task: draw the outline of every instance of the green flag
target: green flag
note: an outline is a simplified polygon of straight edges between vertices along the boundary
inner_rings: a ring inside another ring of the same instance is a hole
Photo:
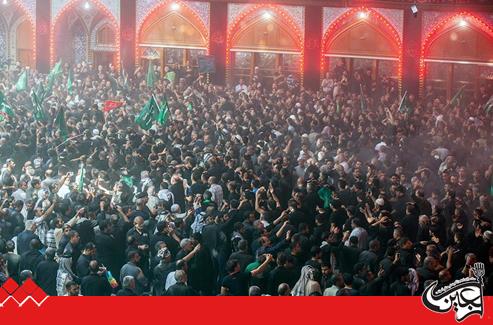
[[[133,186],[133,182],[132,177],[127,175],[124,175],[122,176],[120,181],[124,183],[130,187],[131,189]]]
[[[160,125],[165,125],[169,117],[170,113],[167,100],[165,96],[163,96],[161,104],[159,106],[159,111],[158,116],[156,120]]]
[[[36,93],[41,103],[43,103],[45,98],[47,94],[45,89],[42,83],[40,83],[37,88]]]
[[[189,111],[193,111],[193,106],[192,102],[189,102],[187,105],[187,110]]]
[[[67,84],[66,87],[68,94],[72,95],[73,93],[73,73],[71,69],[69,69],[67,80]]]
[[[27,70],[23,70],[25,71],[20,75],[15,87],[16,87],[16,91],[20,92],[21,91],[27,90],[28,84],[28,77]]]
[[[135,121],[141,128],[145,130],[149,130],[152,126],[152,124],[153,120],[158,121],[159,112],[160,110],[158,105],[154,97],[155,96],[151,96],[150,100],[146,103],[139,114],[135,119]]]
[[[43,108],[42,103],[39,98],[35,91],[34,92],[34,88],[31,92],[31,96],[32,102],[34,109],[34,118],[38,121],[44,121],[46,118],[45,113]]]
[[[52,92],[54,84],[59,75],[62,73],[62,62],[60,59],[60,61],[56,63],[52,70],[50,72],[48,76],[48,83],[46,91],[45,96],[43,96],[43,99],[50,95]],[[38,95],[41,95],[39,93],[38,91]]]
[[[81,192],[83,191],[85,176],[85,170],[84,165],[85,164],[81,163],[78,175],[79,180],[78,181],[78,191]]]
[[[488,101],[484,106],[485,113],[488,114],[493,110],[493,94],[489,99]]]
[[[154,87],[155,79],[154,67],[153,62],[152,60],[149,60],[148,70],[146,80],[147,87],[152,88]]]
[[[456,93],[450,101],[450,105],[455,106],[459,106],[462,98],[462,93],[465,87],[465,85],[463,85]]]
[[[66,140],[68,137],[68,131],[67,126],[65,120],[65,114],[63,108],[60,108],[56,116],[55,120],[55,124],[56,126],[60,131],[61,136],[63,140]]]
[[[9,118],[12,118],[16,115],[15,114],[9,105],[5,102],[5,98],[4,94],[0,91],[0,122],[5,120]]]
[[[365,111],[366,107],[366,102],[363,91],[362,84],[360,84],[360,105],[361,111]]]

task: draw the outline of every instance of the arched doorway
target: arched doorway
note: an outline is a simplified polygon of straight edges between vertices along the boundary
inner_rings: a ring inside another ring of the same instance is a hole
[[[227,42],[227,78],[229,84],[236,85],[240,79],[249,82],[254,78],[269,87],[274,82],[290,76],[294,80],[301,83],[303,64],[303,34],[288,12],[278,5],[253,5],[232,22],[229,22]]]
[[[79,0],[71,0],[67,5],[60,10],[54,18],[51,30],[51,38],[52,44],[50,54],[50,63],[53,65],[57,60],[62,59],[64,63],[77,64],[83,61],[96,65],[107,65],[111,63],[118,69],[120,64],[119,41],[119,29],[118,24],[115,18],[107,8],[98,0],[85,1]]]
[[[105,19],[100,21],[97,25],[92,28],[90,43],[90,54],[92,57],[92,61],[95,66],[101,65],[106,66],[110,63],[114,62],[115,54],[118,50],[116,47],[116,41],[117,35],[115,35],[115,30],[111,26],[109,19]]]
[[[431,86],[435,94],[451,98],[462,86],[464,94],[470,96],[478,92],[481,86],[493,87],[493,27],[487,24],[477,17],[468,13],[459,13],[449,16],[438,23],[426,37],[423,43],[420,65],[420,82],[421,90],[426,86]]]
[[[401,80],[402,46],[400,36],[393,26],[378,12],[370,8],[354,8],[347,11],[330,24],[324,34],[322,45],[322,54],[321,69],[322,73],[333,72],[337,66],[345,65],[345,69],[349,72],[349,78],[356,72],[371,74],[372,80],[377,81],[384,76],[394,79],[400,84]]]
[[[24,16],[19,20],[18,24],[14,25],[15,35],[15,54],[16,60],[20,62],[22,66],[27,66],[34,67],[35,63],[33,56],[33,41],[32,43],[33,36],[33,32],[31,22]]]
[[[137,64],[140,65],[146,69],[149,60],[153,60],[156,65],[163,71],[165,66],[168,66],[177,72],[179,76],[187,70],[191,69],[195,71],[198,67],[198,60],[199,56],[208,55],[209,33],[209,26],[206,26],[196,12],[184,2],[178,1],[164,1],[151,10],[143,22],[138,28],[138,39],[136,51]]]
[[[36,61],[35,56],[35,44],[34,21],[29,12],[20,1],[9,1],[1,3],[0,18],[0,63],[8,63],[13,64],[19,61],[22,66],[28,66],[33,67]]]

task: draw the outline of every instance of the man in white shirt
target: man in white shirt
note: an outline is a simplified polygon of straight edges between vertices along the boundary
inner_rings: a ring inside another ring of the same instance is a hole
[[[245,85],[243,79],[241,78],[240,77],[239,82],[235,87],[235,92],[239,93],[240,92],[246,92],[248,89],[247,85]]]

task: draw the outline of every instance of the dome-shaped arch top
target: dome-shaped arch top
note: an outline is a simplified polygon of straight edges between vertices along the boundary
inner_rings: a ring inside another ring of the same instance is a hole
[[[323,54],[337,54],[356,55],[376,57],[391,57],[400,58],[401,54],[401,43],[400,36],[392,25],[378,12],[370,8],[354,8],[339,16],[328,28],[324,34],[322,48]]]
[[[493,62],[493,27],[474,14],[466,12],[458,12],[444,18],[434,26],[430,32],[425,37],[422,43],[420,62],[419,84],[421,93],[423,92],[427,70],[427,62],[438,62],[452,64],[461,64],[465,63],[486,64]],[[449,94],[452,89],[448,89]]]
[[[446,25],[442,32],[436,35],[430,39],[427,50],[425,54],[427,59],[458,61],[493,62],[493,35],[490,35],[474,23],[463,23],[453,20]]]
[[[161,45],[183,47],[187,47],[191,46],[196,47],[207,47],[207,38],[196,25],[189,16],[177,11],[170,11],[163,15],[148,23],[144,23],[143,27],[140,34],[140,43],[147,45]]]
[[[56,15],[52,17],[53,21],[50,32],[51,45],[50,52],[50,62],[52,66],[58,58],[57,47],[57,34],[62,28],[63,17],[67,14],[66,13],[84,6],[85,10],[85,2],[81,0],[71,0],[61,8],[56,11]],[[89,0],[88,2],[90,6],[88,10],[97,10],[99,15],[100,14],[106,17],[110,23],[113,30],[115,31],[115,35],[119,35],[120,33],[119,23],[115,16],[101,0]],[[113,58],[113,62],[118,70],[120,66],[120,46],[119,37],[115,37],[115,47],[117,50]],[[90,44],[89,39],[91,35],[91,30],[88,30],[85,36],[78,40],[78,45],[82,47],[82,43],[86,44],[88,51]],[[93,26],[85,26],[89,28]]]
[[[206,49],[208,47],[209,33],[208,27],[204,25],[204,23],[197,13],[184,2],[179,1],[177,2],[164,1],[153,9],[144,20],[138,31],[139,44],[142,46],[177,47],[186,48],[190,47]]]
[[[276,51],[300,53],[303,49],[303,36],[297,25],[289,14],[281,7],[273,5],[257,5],[250,8],[242,15],[232,22],[228,32],[228,50],[253,50]]]
[[[341,55],[355,55],[381,57],[393,57],[397,58],[399,55],[399,48],[397,42],[386,33],[382,29],[366,20],[358,20],[337,31],[332,39],[326,45],[325,52],[327,53]]]

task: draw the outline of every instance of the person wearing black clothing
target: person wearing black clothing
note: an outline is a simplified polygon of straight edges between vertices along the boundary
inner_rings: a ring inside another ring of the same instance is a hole
[[[276,261],[277,265],[269,274],[269,278],[267,292],[273,296],[278,294],[278,289],[280,284],[285,283],[292,287],[294,286],[298,279],[298,276],[292,265],[288,264],[288,259],[285,253],[279,253]]]
[[[96,246],[91,242],[90,242],[86,244],[84,249],[82,253],[79,257],[76,264],[76,274],[81,278],[89,274],[90,273],[89,266],[90,262],[95,259],[96,253]]]
[[[35,281],[40,288],[47,294],[50,296],[57,296],[56,286],[56,282],[57,272],[59,267],[58,263],[54,261],[56,252],[53,248],[48,248],[45,253],[45,260],[40,262],[37,266],[35,272]]]
[[[3,255],[4,259],[6,260],[9,277],[13,278],[17,283],[19,279],[19,271],[20,255],[14,253],[15,248],[15,244],[13,240],[8,240],[5,245],[6,249],[7,252]]]
[[[250,278],[258,274],[262,273],[272,260],[272,255],[267,254],[264,262],[257,268],[249,272],[240,272],[240,265],[237,260],[231,260],[227,262],[226,267],[228,274],[222,281],[221,290],[221,295],[242,296],[248,296],[248,287]]]
[[[150,236],[151,256],[155,256],[157,252],[156,249],[156,244],[160,241],[164,242],[174,258],[180,249],[180,238],[176,234],[176,233],[172,227],[170,227],[168,223],[164,221],[157,222],[156,228],[157,232]]]
[[[116,296],[137,296],[137,295],[135,291],[135,280],[133,276],[126,276],[123,278],[122,285],[122,289],[118,290],[116,294]]]
[[[100,267],[99,263],[93,259],[89,264],[89,269],[90,273],[82,278],[81,285],[80,289],[83,296],[107,296],[111,295],[112,289],[105,275],[106,271],[105,267]]]
[[[240,267],[241,271],[244,271],[247,265],[255,261],[255,259],[252,255],[248,253],[248,243],[247,241],[242,239],[238,243],[238,247],[239,251],[237,252],[232,253],[229,258],[231,260],[236,260],[240,263]]]
[[[43,255],[39,251],[41,248],[41,242],[35,238],[31,240],[30,246],[30,250],[22,254],[20,259],[19,268],[20,271],[29,270],[34,273],[39,263],[43,261]]]
[[[30,249],[30,244],[32,239],[38,239],[39,241],[39,237],[33,232],[36,230],[36,224],[31,220],[27,220],[25,224],[25,230],[18,234],[17,237],[17,252],[20,256],[21,255],[26,252]]]
[[[168,296],[196,296],[197,294],[195,290],[187,284],[187,275],[185,271],[183,270],[179,270],[175,272],[175,279],[177,282],[171,286],[170,286],[166,292],[167,297]]]
[[[121,267],[123,264],[123,249],[119,248],[118,242],[112,234],[113,230],[113,225],[109,220],[104,220],[99,224],[100,232],[96,234],[95,238],[96,252],[96,257],[98,261],[108,269],[112,273],[114,277],[118,279]]]
[[[130,229],[127,233],[127,238],[133,238],[133,243],[141,256],[140,262],[138,265],[143,271],[147,277],[149,273],[149,258],[150,238],[148,232],[144,228],[144,219],[141,217],[136,217],[134,220],[134,227]]]

